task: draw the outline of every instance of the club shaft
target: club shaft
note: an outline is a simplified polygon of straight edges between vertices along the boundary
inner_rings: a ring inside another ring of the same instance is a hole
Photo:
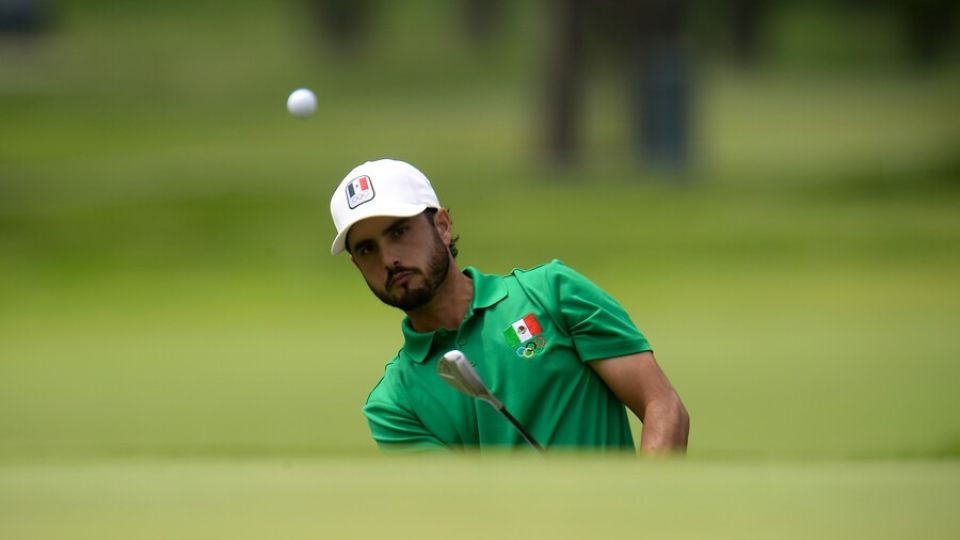
[[[516,429],[526,441],[529,444],[539,452],[543,452],[543,448],[523,426],[519,422],[514,416],[509,413],[505,407],[498,410]]]

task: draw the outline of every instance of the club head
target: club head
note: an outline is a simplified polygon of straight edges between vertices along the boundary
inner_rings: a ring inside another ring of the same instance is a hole
[[[443,355],[438,362],[437,371],[442,379],[457,390],[469,396],[485,401],[498,410],[503,410],[503,405],[488,389],[464,353],[458,350],[451,350]]]

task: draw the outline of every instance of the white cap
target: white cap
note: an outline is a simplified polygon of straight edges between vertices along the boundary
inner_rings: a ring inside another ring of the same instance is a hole
[[[431,184],[424,174],[406,162],[388,159],[365,162],[352,170],[344,177],[331,199],[330,206],[332,218],[337,231],[336,236],[331,247],[331,252],[334,256],[344,250],[347,234],[354,224],[366,218],[383,216],[400,217],[410,217],[421,213],[428,208],[440,208],[440,204]]]

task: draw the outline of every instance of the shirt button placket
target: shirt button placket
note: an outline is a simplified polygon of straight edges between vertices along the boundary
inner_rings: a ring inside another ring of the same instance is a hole
[[[455,337],[457,345],[461,347],[465,346],[467,342],[465,334],[466,328],[469,321],[470,315],[468,314],[466,318],[459,328]]]

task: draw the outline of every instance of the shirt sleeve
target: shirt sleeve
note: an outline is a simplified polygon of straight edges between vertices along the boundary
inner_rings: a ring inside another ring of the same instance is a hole
[[[381,450],[393,452],[404,452],[434,450],[442,450],[447,447],[434,435],[427,430],[415,413],[399,404],[405,402],[397,398],[399,389],[393,386],[386,375],[371,393],[362,411],[367,419],[373,438]]]
[[[653,350],[646,338],[633,322],[622,306],[605,291],[581,274],[556,260],[547,265],[547,279],[551,283],[559,312],[558,323],[562,325],[574,341],[574,345],[583,362],[616,357]]]

